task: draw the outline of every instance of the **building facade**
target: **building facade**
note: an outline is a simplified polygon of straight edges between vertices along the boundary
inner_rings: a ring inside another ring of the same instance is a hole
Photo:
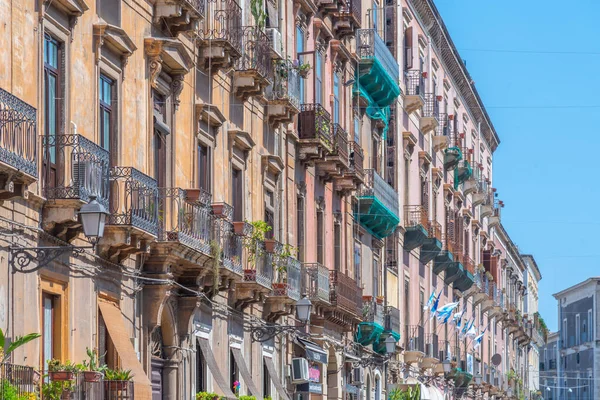
[[[596,397],[599,390],[596,376],[598,356],[595,335],[596,329],[596,299],[598,295],[598,278],[590,278],[585,281],[564,290],[553,295],[558,303],[559,331],[552,335],[553,341],[548,340],[548,344],[544,349],[544,358],[540,366],[540,385],[555,399],[591,399]]]
[[[46,372],[50,360],[82,362],[93,349],[109,368],[132,370],[133,382],[120,388],[76,382],[75,394],[95,389],[134,399],[194,399],[197,393],[213,393],[231,399],[243,394],[260,399],[374,399],[417,385],[431,396],[497,398],[537,390],[529,365],[537,298],[524,291],[539,280],[501,225],[501,204],[492,185],[493,155],[500,140],[472,81],[432,0],[330,2],[319,0],[204,0],[29,0],[11,3],[0,0],[1,41],[0,98],[0,258],[5,271],[0,280],[0,329],[11,339],[36,331],[42,336],[11,353],[10,362]],[[80,208],[95,201],[109,212],[102,237],[92,249],[83,230]],[[441,306],[457,302],[462,324],[474,327],[468,332],[433,317],[427,301],[432,292]],[[298,321],[296,304],[305,297],[311,304],[310,323]],[[309,379],[294,379],[294,358],[307,360]],[[388,353],[387,339],[395,341],[395,350]]]

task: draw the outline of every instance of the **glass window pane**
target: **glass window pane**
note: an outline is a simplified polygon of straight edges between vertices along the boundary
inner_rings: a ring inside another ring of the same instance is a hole
[[[47,110],[47,125],[48,123],[47,131],[49,136],[56,136],[57,115],[56,94],[56,88],[57,84],[55,76],[51,74],[47,74],[47,91],[48,89],[47,98],[47,102],[46,106]],[[51,163],[55,163],[56,159],[56,146],[51,146],[49,155]]]
[[[110,151],[110,112],[104,109],[101,110],[102,126],[102,133],[101,131],[102,139],[101,137],[102,142],[101,145],[105,150]]]

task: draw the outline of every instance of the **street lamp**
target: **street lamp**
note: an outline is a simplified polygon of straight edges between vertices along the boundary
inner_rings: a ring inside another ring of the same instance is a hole
[[[447,359],[442,362],[443,370],[444,373],[450,373],[452,368],[450,360]]]
[[[395,352],[396,342],[395,338],[391,335],[389,335],[386,339],[384,343],[385,343],[386,350],[386,354],[389,355],[393,354]]]
[[[88,203],[82,206],[79,213],[84,234],[92,246],[52,246],[30,247],[22,247],[10,246],[10,251],[9,264],[13,269],[13,273],[18,271],[25,273],[34,272],[46,266],[51,262],[62,255],[71,252],[74,257],[81,255],[85,249],[94,249],[100,238],[103,237],[106,219],[109,214],[105,207],[96,200],[96,196],[90,195]],[[31,264],[35,261],[34,265]]]
[[[308,298],[304,297],[295,303],[296,316],[301,325],[290,325],[268,324],[264,324],[250,327],[252,342],[265,342],[271,340],[276,336],[283,333],[289,334],[292,333],[306,335],[298,329],[307,325],[310,320],[310,315],[312,308],[312,304]]]
[[[475,375],[474,380],[475,378],[475,384],[478,386],[480,386],[482,381],[482,376],[480,374],[476,374],[478,375]]]

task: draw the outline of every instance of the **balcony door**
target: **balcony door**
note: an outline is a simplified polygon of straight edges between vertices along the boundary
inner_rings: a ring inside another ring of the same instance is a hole
[[[61,72],[59,61],[62,56],[62,48],[59,42],[49,35],[45,35],[44,42],[44,113],[45,137],[46,148],[44,149],[43,168],[47,187],[55,187],[58,185],[57,160],[57,140],[56,135],[60,132],[61,98]]]

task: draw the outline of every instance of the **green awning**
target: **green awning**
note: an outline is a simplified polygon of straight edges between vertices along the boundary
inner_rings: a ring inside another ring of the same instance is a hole
[[[384,330],[384,327],[377,323],[373,322],[363,322],[359,323],[355,337],[355,341],[360,344],[364,346],[371,344],[378,339],[381,334]]]

